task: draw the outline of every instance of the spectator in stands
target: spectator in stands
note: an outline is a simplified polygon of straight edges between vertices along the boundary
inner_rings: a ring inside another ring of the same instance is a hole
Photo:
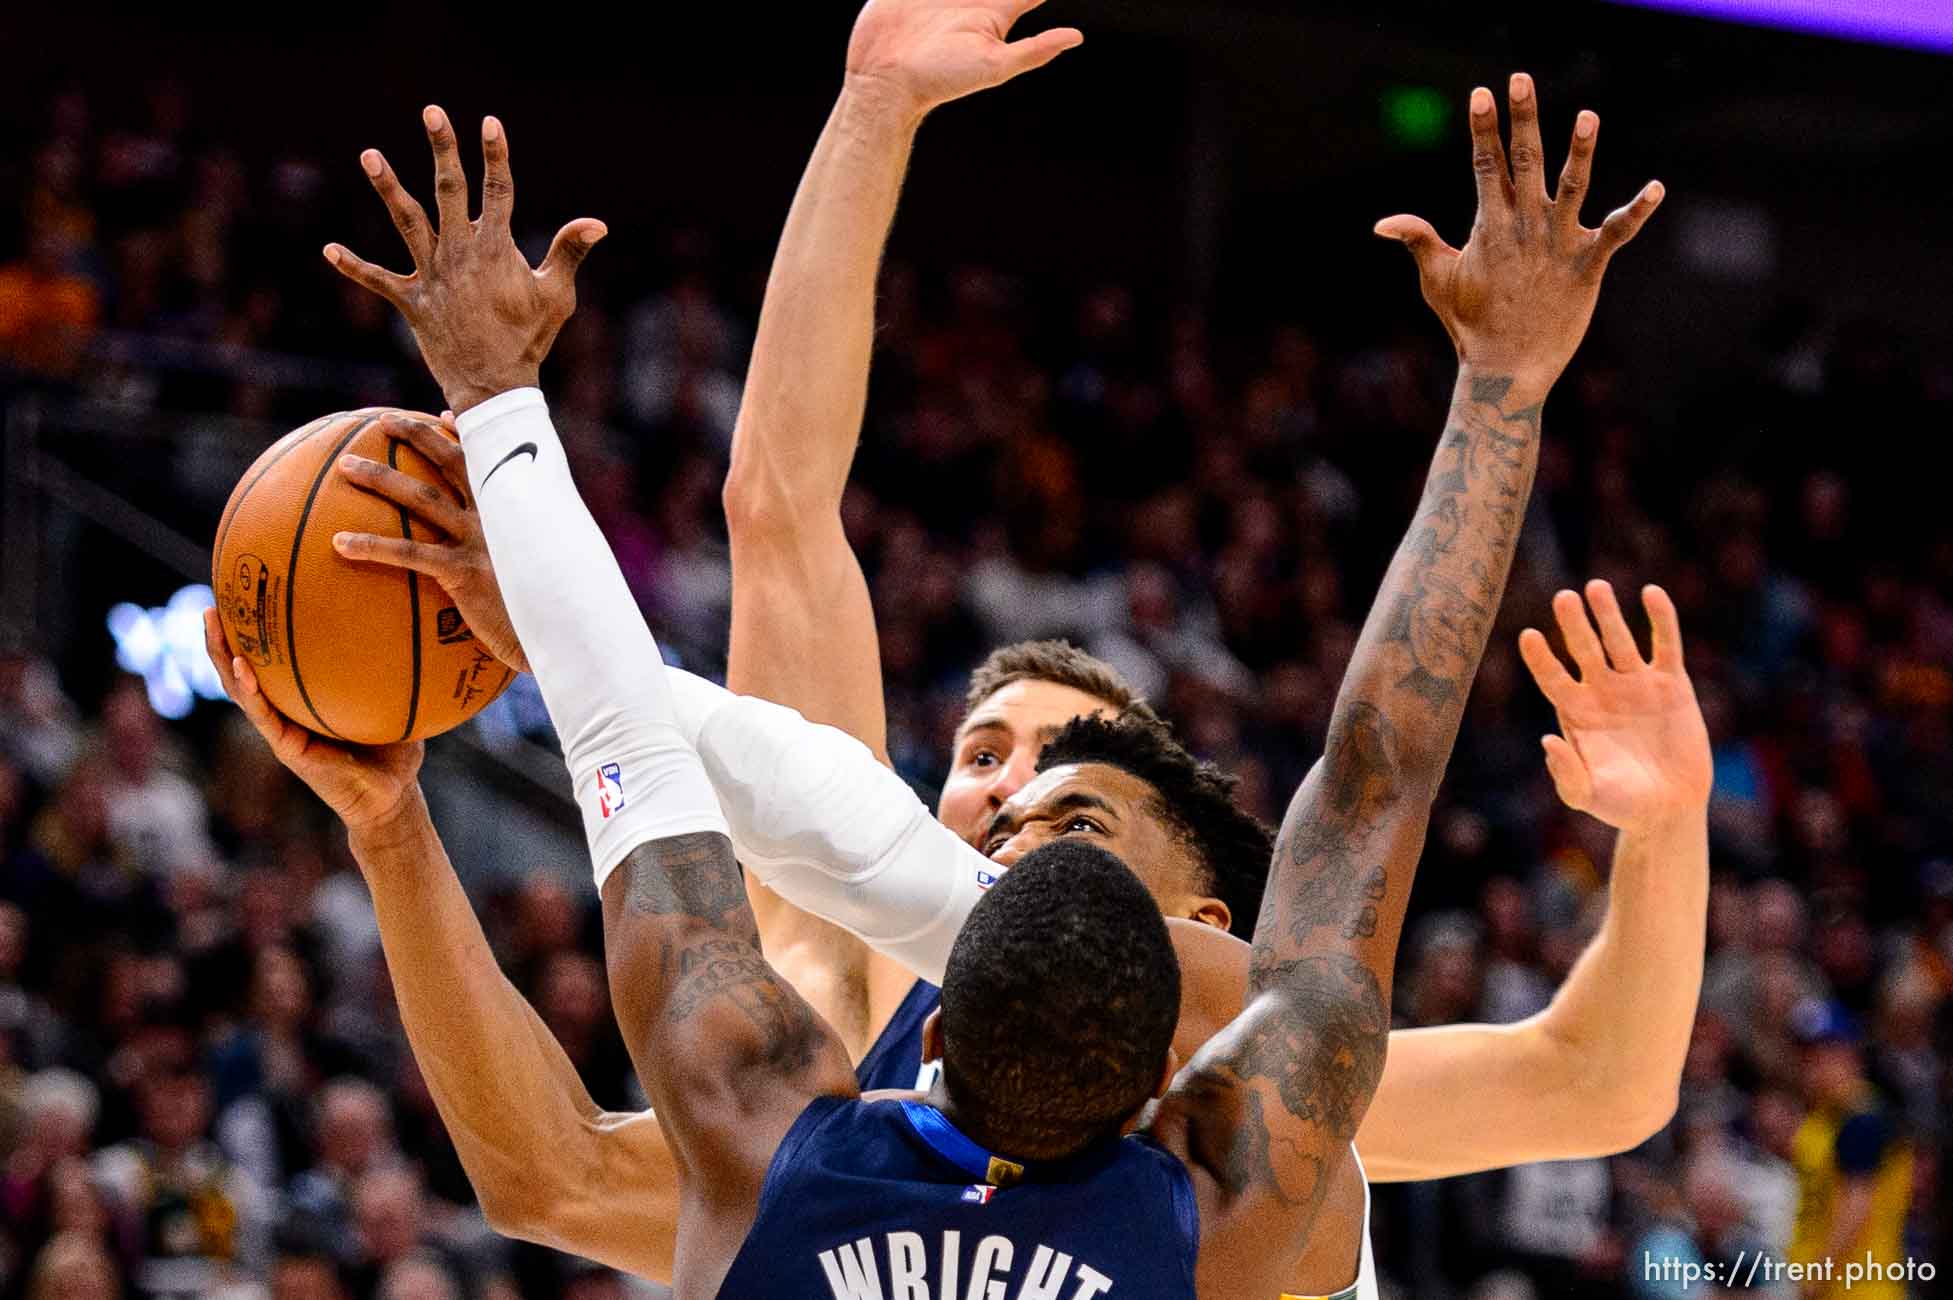
[[[1795,1033],[1804,1053],[1803,1077],[1810,1108],[1793,1141],[1793,1154],[1800,1182],[1800,1198],[1790,1259],[1808,1262],[1862,1260],[1868,1252],[1879,1265],[1902,1264],[1907,1257],[1905,1235],[1913,1187],[1913,1145],[1896,1116],[1865,1075],[1858,1025],[1844,1008],[1835,1003],[1809,1001],[1797,1007]],[[1808,1296],[1901,1300],[1906,1285],[1868,1279],[1847,1292],[1842,1272],[1827,1286],[1807,1288]]]
[[[0,268],[0,377],[9,369],[31,380],[68,380],[78,372],[100,319],[101,306],[95,285],[76,269],[83,251],[70,224],[50,215],[42,215],[29,228],[26,258]]]

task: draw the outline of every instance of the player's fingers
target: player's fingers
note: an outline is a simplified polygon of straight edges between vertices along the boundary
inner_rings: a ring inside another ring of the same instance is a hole
[[[251,724],[256,729],[282,761],[287,755],[294,739],[294,725],[276,711],[262,693],[254,671],[248,661],[240,655],[230,658],[229,694]]]
[[[1472,162],[1477,184],[1479,223],[1496,222],[1502,224],[1509,218],[1512,210],[1512,184],[1505,153],[1499,132],[1499,121],[1495,101],[1489,89],[1480,86],[1471,93],[1468,114],[1473,147]]]
[[[1633,634],[1627,623],[1610,583],[1595,578],[1586,584],[1585,593],[1594,620],[1598,625],[1603,645],[1614,669],[1621,672],[1635,671],[1646,666]]]
[[[1544,177],[1544,154],[1534,82],[1527,73],[1513,73],[1509,83],[1509,108],[1511,123],[1510,165],[1513,190],[1518,210],[1531,218],[1543,214],[1547,200]]]
[[[206,651],[219,678],[220,684],[228,697],[235,699],[237,693],[232,665],[234,656],[222,627],[221,616],[214,607],[204,610],[203,616]]]
[[[491,115],[484,118],[482,130],[484,169],[481,220],[483,227],[492,231],[508,231],[512,211],[514,187],[510,168],[506,133],[499,119]]]
[[[364,261],[342,245],[335,243],[324,246],[324,257],[338,272],[404,311],[409,279]]]
[[[1588,683],[1607,670],[1606,660],[1579,594],[1563,589],[1554,596],[1552,607],[1569,653],[1580,671],[1581,680]]]
[[[441,237],[456,237],[469,227],[467,179],[460,160],[457,141],[451,124],[443,109],[430,104],[423,112],[423,121],[433,156],[437,205]]]
[[[1553,225],[1563,239],[1579,231],[1581,211],[1588,192],[1591,167],[1597,141],[1599,117],[1590,110],[1582,110],[1577,116],[1567,157],[1553,197]]]
[[[1572,700],[1578,689],[1578,684],[1552,649],[1546,637],[1538,629],[1528,628],[1520,633],[1519,648],[1521,657],[1541,691],[1556,708],[1564,709]]]
[[[1083,33],[1075,28],[1055,28],[1011,43],[1005,47],[1005,81],[1045,65],[1062,53],[1083,43]]]
[[[1400,214],[1377,221],[1372,233],[1403,244],[1416,262],[1421,276],[1428,277],[1435,275],[1441,262],[1447,258],[1457,256],[1458,252],[1441,238],[1428,221],[1410,214]]]
[[[1665,197],[1665,187],[1658,181],[1651,181],[1632,201],[1611,213],[1603,223],[1593,254],[1593,269],[1598,274],[1618,250],[1636,236]]]
[[[361,533],[341,532],[333,536],[334,551],[348,560],[380,564],[422,573],[444,583],[456,573],[455,548],[447,545]]]
[[[1672,600],[1662,587],[1650,583],[1642,589],[1643,604],[1649,616],[1652,628],[1653,664],[1658,670],[1673,673],[1682,673],[1685,667],[1682,636],[1678,616]]]
[[[407,246],[417,271],[426,271],[434,253],[434,236],[424,209],[405,189],[379,150],[370,149],[361,154],[361,165],[374,189],[382,200],[397,230]]]
[[[590,251],[607,233],[606,225],[597,219],[581,218],[568,223],[557,233],[536,275],[561,287],[572,287],[576,272]]]
[[[1591,775],[1576,749],[1561,736],[1548,734],[1541,739],[1547,769],[1563,802],[1577,811],[1584,811],[1589,804],[1592,792]]]
[[[467,526],[461,509],[450,495],[439,486],[410,476],[391,466],[360,456],[348,454],[340,457],[337,470],[353,485],[392,503],[424,523],[452,537]]]
[[[466,477],[465,457],[456,438],[444,433],[438,428],[418,419],[400,421],[389,428],[389,432],[402,437],[438,469],[458,500],[465,503],[472,500]],[[451,428],[451,413],[444,413],[444,424]]]

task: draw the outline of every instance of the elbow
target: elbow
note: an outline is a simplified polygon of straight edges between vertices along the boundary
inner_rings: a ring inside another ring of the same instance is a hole
[[[1672,1081],[1665,1086],[1653,1086],[1642,1089],[1618,1105],[1618,1113],[1613,1117],[1614,1139],[1618,1144],[1609,1154],[1617,1154],[1639,1146],[1665,1129],[1675,1117],[1679,1104],[1679,1086]]]
[[[734,456],[721,491],[721,503],[732,542],[780,543],[807,536],[824,517],[839,523],[839,499],[792,484],[774,465],[757,456]]]
[[[1589,1103],[1582,1108],[1582,1150],[1568,1153],[1572,1158],[1603,1158],[1633,1150],[1660,1133],[1673,1119],[1678,1110],[1679,1088],[1676,1080],[1630,1083],[1615,1079],[1611,1081],[1598,1080],[1585,1091]]]
[[[491,1181],[472,1180],[474,1184],[479,1208],[490,1229],[501,1236],[543,1245],[550,1245],[546,1208],[542,1197],[523,1185],[503,1186]]]

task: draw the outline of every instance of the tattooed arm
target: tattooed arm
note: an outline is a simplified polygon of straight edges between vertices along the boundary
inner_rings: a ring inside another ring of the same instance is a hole
[[[650,840],[633,849],[606,883],[601,897],[613,1010],[677,1161],[682,1191],[675,1282],[684,1293],[713,1294],[751,1225],[763,1176],[779,1143],[808,1101],[819,1095],[855,1095],[854,1072],[838,1038],[764,958],[730,840],[712,831]]]
[[[1412,247],[1425,295],[1459,347],[1460,368],[1449,416],[1413,523],[1385,575],[1338,694],[1324,754],[1294,797],[1281,831],[1255,937],[1246,1010],[1183,1070],[1160,1113],[1169,1134],[1175,1124],[1203,1193],[1202,1286],[1264,1269],[1270,1239],[1300,1244],[1333,1189],[1358,1177],[1349,1146],[1381,1076],[1388,1034],[1392,967],[1414,871],[1471,681],[1495,620],[1534,476],[1543,400],[1584,334],[1606,260],[1644,221],[1660,195],[1653,187],[1594,232],[1577,221],[1598,120],[1582,113],[1555,202],[1545,194],[1536,101],[1523,73],[1511,85],[1512,155],[1509,169],[1490,92],[1475,90],[1470,112],[1479,216],[1465,249],[1451,250],[1419,218],[1394,217],[1377,228]],[[1353,1265],[1361,1218],[1341,1216],[1320,1228],[1346,1242]]]

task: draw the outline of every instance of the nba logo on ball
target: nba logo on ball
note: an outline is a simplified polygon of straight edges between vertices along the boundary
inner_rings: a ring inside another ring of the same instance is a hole
[[[597,792],[600,815],[605,819],[624,808],[625,798],[621,780],[621,768],[619,764],[612,763],[599,766],[597,777]]]

